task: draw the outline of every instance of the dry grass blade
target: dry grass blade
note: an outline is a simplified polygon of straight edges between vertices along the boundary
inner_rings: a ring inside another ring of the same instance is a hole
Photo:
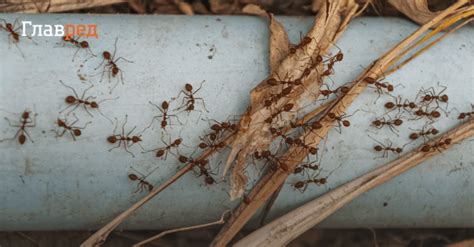
[[[436,149],[432,149],[426,153],[421,150],[425,145],[431,145],[450,138],[451,143],[446,149],[474,135],[474,119],[472,119],[451,131],[428,143],[422,145],[413,151],[389,163],[355,179],[300,207],[275,220],[263,227],[255,231],[235,244],[234,246],[284,246],[297,237],[319,223],[330,215],[362,194],[386,182],[420,164],[430,158],[441,153]]]
[[[419,24],[424,24],[431,20],[434,17],[440,13],[440,11],[433,12],[429,10],[428,4],[428,0],[389,0],[388,2],[398,10],[407,16],[412,20]]]
[[[133,245],[133,247],[139,247],[151,242],[159,239],[166,235],[173,233],[184,231],[194,230],[197,229],[211,226],[216,225],[222,224],[225,222],[224,219],[225,215],[231,211],[225,211],[221,216],[219,220],[212,222],[188,227],[184,227],[170,230],[164,231],[154,236],[140,242]]]
[[[253,215],[286,179],[295,168],[304,158],[307,154],[305,149],[298,147],[291,147],[281,160],[286,160],[287,171],[280,169],[273,173],[270,173],[263,177],[254,187],[249,196],[251,200],[249,204],[241,203],[234,211],[234,213],[229,221],[223,228],[213,241],[213,246],[221,246],[227,244]],[[406,49],[428,30],[454,12],[465,4],[468,0],[460,0],[431,20],[386,53],[358,77],[354,85],[349,92],[337,100],[334,105],[330,107],[329,110],[337,115],[342,115],[360,93],[364,90],[367,85],[364,79],[368,77],[376,79],[392,64],[399,60],[398,55]],[[317,131],[309,132],[303,139],[312,141],[317,144],[325,137],[333,125],[333,120],[326,118],[321,120],[323,127]]]
[[[61,12],[78,10],[97,7],[105,6],[115,4],[128,2],[128,0],[93,0],[81,1],[79,0],[75,1],[53,0],[34,0],[28,1],[19,0],[15,1],[10,1],[6,4],[0,4],[0,12],[10,12],[27,13],[50,12]],[[44,10],[49,6],[48,11]]]

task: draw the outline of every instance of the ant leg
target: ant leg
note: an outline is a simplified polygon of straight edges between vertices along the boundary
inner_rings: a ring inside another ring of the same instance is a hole
[[[73,87],[67,85],[61,80],[59,80],[62,85],[72,90],[77,100],[79,97],[77,93],[74,88],[71,88]]]
[[[114,50],[113,54],[111,58],[112,61],[115,56],[117,48],[118,36],[115,40],[114,46]]]
[[[96,70],[103,65],[106,60],[107,59],[103,59],[101,63],[95,68],[93,69]]]
[[[136,126],[130,130],[126,135],[127,137],[131,135],[132,132],[133,134],[133,132],[136,128]]]
[[[196,100],[200,100],[202,103],[205,110],[205,111],[209,113],[209,110],[207,109],[203,98],[193,98]]]
[[[100,109],[97,108],[97,110],[99,113],[100,114],[112,124],[113,124],[113,121],[108,117],[104,114],[103,113]]]
[[[75,106],[72,110],[68,111],[69,112],[65,115],[69,115],[71,111],[73,111],[80,105],[77,103],[73,103],[75,104],[71,104],[69,105],[65,108],[59,112],[60,114],[67,110],[68,109],[73,106]]]
[[[21,131],[25,134],[26,134],[26,135],[31,142],[34,143],[34,142],[30,135],[29,134],[26,130]]]
[[[75,60],[75,58],[78,53],[79,52],[81,48],[79,46],[73,56],[72,61],[73,63]]]
[[[198,89],[197,89],[193,92],[191,93],[193,94],[197,93],[202,87],[204,82],[206,81],[204,79],[201,83],[201,84]]]
[[[183,124],[180,120],[177,115],[168,115],[169,118],[167,119],[170,119],[170,125],[171,123],[171,118],[169,117],[174,117],[182,126]]]
[[[116,59],[115,59],[114,63],[116,63],[120,60],[124,60],[126,62],[131,63],[135,63],[133,61],[125,59],[126,58],[120,57]]]
[[[135,155],[131,152],[128,150],[128,144],[126,143],[124,143],[124,148],[126,152],[130,154],[134,159],[135,157]]]
[[[121,146],[122,141],[120,140],[117,146],[114,147],[108,150],[110,152],[114,149],[122,147]]]
[[[10,126],[11,127],[22,127],[19,125],[13,125],[7,117],[4,117],[4,118],[8,123]]]
[[[125,127],[125,126],[128,120],[128,115],[125,115],[125,120],[122,126],[122,135],[125,135],[125,129],[124,131]]]

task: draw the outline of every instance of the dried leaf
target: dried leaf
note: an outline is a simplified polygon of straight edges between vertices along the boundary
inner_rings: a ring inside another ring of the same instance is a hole
[[[404,14],[412,20],[419,24],[425,24],[436,16],[440,13],[440,11],[432,12],[429,10],[427,0],[389,0],[388,2],[398,10]]]

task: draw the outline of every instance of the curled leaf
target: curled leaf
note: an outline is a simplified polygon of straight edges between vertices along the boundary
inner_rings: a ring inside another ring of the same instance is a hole
[[[439,11],[433,12],[429,10],[427,0],[389,0],[388,2],[398,10],[404,14],[412,20],[419,24],[425,24],[436,16],[441,12]]]

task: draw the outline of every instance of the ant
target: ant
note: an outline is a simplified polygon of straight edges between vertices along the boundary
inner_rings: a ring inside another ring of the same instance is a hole
[[[88,124],[92,123],[93,122],[88,122],[83,126],[85,127],[77,127],[73,125],[79,121],[79,120],[75,114],[73,114],[75,118],[75,120],[70,124],[67,123],[67,120],[62,120],[64,119],[57,118],[56,123],[59,128],[62,128],[62,132],[61,130],[51,130],[56,132],[56,138],[58,137],[62,137],[66,132],[70,133],[74,141],[76,141],[76,137],[78,137],[82,135],[82,133],[81,129],[85,129],[86,128]]]
[[[336,90],[331,90],[326,84],[322,84],[328,88],[326,89],[320,90],[320,94],[327,98],[332,94],[337,95],[339,93],[343,94],[347,94],[349,92],[350,88],[347,86],[341,86],[335,89]]]
[[[425,110],[421,109],[421,108],[414,112],[414,115],[418,117],[417,119],[419,119],[423,117],[426,117],[433,121],[433,119],[439,118],[441,115],[441,114],[438,110],[428,111],[428,109]]]
[[[375,78],[371,77],[365,77],[363,80],[367,83],[374,86],[376,88],[376,92],[378,93],[377,101],[379,97],[383,94],[383,90],[385,89],[389,92],[393,92],[394,90],[394,86],[391,84],[387,82],[379,82],[384,79],[376,80]]]
[[[173,148],[178,148],[182,143],[182,138],[178,138],[171,142],[171,138],[169,144],[164,141],[162,136],[162,141],[165,146],[153,150],[147,151],[145,152],[149,152],[156,151],[156,157],[160,158],[161,157],[164,155],[164,159],[166,160],[168,153]]]
[[[442,148],[446,145],[447,146],[451,144],[451,138],[447,138],[447,139],[439,141],[431,145],[429,144],[424,145],[421,149],[422,152],[428,152],[434,149],[439,150],[437,151],[441,152],[440,148]]]
[[[273,122],[273,118],[274,119],[280,115],[281,113],[286,112],[290,112],[294,105],[293,103],[286,103],[282,108],[276,112],[271,114],[271,116],[264,120],[266,121],[263,122],[270,124]]]
[[[80,41],[74,36],[65,36],[61,38],[61,41],[64,43],[70,43],[77,48],[76,52],[75,52],[73,57],[72,60],[74,62],[76,56],[81,49],[83,49],[88,50],[88,51],[91,55],[95,57],[96,56],[92,51],[90,48],[88,41]]]
[[[397,132],[399,131],[394,127],[396,126],[400,126],[403,124],[403,120],[399,119],[401,118],[396,118],[392,120],[390,119],[381,118],[373,121],[372,120],[372,125],[377,128],[380,129],[384,126],[388,126],[392,132],[396,134],[398,136]]]
[[[254,153],[254,158],[258,160],[260,160],[265,159],[266,161],[265,165],[270,164],[270,168],[272,171],[276,171],[279,168],[283,170],[284,171],[288,171],[288,166],[277,157],[276,156],[275,154],[272,154],[270,150],[264,150],[260,152],[256,151]]]
[[[169,102],[165,101],[162,102],[161,107],[149,101],[149,103],[157,108],[162,114],[163,115],[154,116],[150,125],[151,126],[156,118],[161,118],[161,127],[164,131],[168,123],[171,125],[171,117],[174,117],[181,125],[182,123],[176,115],[172,115],[168,113],[169,107]]]
[[[199,172],[198,177],[203,176],[205,177],[205,181],[206,185],[211,185],[215,183],[215,179],[211,176],[209,171],[205,167],[209,162],[208,160],[204,159],[200,160],[196,160],[192,158],[181,155],[178,155],[178,160],[180,163],[187,164],[191,165],[194,169],[196,166],[199,170]]]
[[[396,109],[398,109],[398,110],[400,114],[400,110],[403,109],[407,111],[417,108],[417,106],[415,102],[410,102],[407,98],[402,104],[402,100],[401,96],[398,96],[395,100],[394,102],[388,102],[383,106],[391,111],[386,112],[388,113]]]
[[[264,100],[264,105],[267,109],[271,107],[271,105],[275,103],[280,99],[290,94],[293,88],[293,85],[290,85],[286,87],[282,89],[283,90],[279,93],[270,95],[267,99]]]
[[[414,132],[409,135],[409,138],[412,140],[416,140],[421,136],[426,140],[426,138],[430,135],[437,135],[439,132],[440,131],[435,128],[432,128],[425,131],[425,127],[424,126],[422,130],[418,132]]]
[[[439,102],[446,103],[448,103],[449,97],[447,94],[443,94],[443,93],[447,88],[448,87],[441,86],[443,89],[438,93],[436,93],[434,88],[432,87],[426,90],[421,89],[419,93],[419,95],[422,95],[421,102],[427,105],[432,103],[434,100],[439,108]]]
[[[116,144],[114,143],[118,142],[118,145],[110,149],[109,148],[109,152],[116,148],[119,148],[123,142],[124,148],[132,157],[135,157],[133,153],[132,153],[127,149],[129,148],[135,144],[137,144],[143,149],[145,149],[141,146],[140,142],[142,141],[141,136],[141,134],[148,128],[146,128],[141,132],[136,135],[131,135],[131,134],[136,128],[136,126],[127,133],[125,135],[125,126],[128,120],[128,115],[125,116],[125,121],[122,126],[122,130],[121,134],[115,134],[116,130],[118,126],[118,120],[116,117],[116,122],[114,130],[112,135],[107,137],[107,141],[111,144]]]
[[[223,142],[216,142],[215,139],[212,137],[207,136],[205,137],[200,137],[201,141],[198,146],[201,149],[205,149],[210,148],[215,150],[220,149],[225,147],[225,143]],[[213,138],[214,140],[212,140]]]
[[[85,97],[86,92],[94,86],[92,85],[83,91],[83,93],[80,98],[74,88],[65,84],[61,79],[60,83],[64,86],[72,90],[75,96],[71,95],[65,97],[65,102],[68,106],[64,109],[59,112],[60,113],[64,112],[64,111],[73,106],[75,107],[66,114],[67,115],[74,111],[81,105],[84,109],[89,115],[89,116],[93,117],[94,116],[90,113],[88,108],[94,109],[98,111],[101,115],[107,119],[113,124],[112,120],[107,117],[101,112],[99,108],[99,104],[105,101],[110,100],[118,99],[118,97],[111,99],[105,99],[98,102],[91,100],[93,101],[89,100],[96,98],[92,96]]]
[[[457,119],[462,120],[466,119],[464,118],[469,118],[474,115],[474,105],[471,105],[472,111],[470,112],[462,112],[459,114]]]
[[[316,185],[323,185],[327,183],[327,178],[324,177],[320,178],[316,178],[319,176],[320,172],[320,171],[317,173],[305,180],[299,181],[293,184],[293,187],[298,190],[302,193],[306,190],[309,184],[313,183]]]
[[[25,110],[21,115],[19,122],[19,124],[12,124],[6,116],[5,119],[9,124],[12,128],[13,127],[19,128],[14,137],[2,140],[0,140],[0,142],[2,142],[6,140],[13,140],[17,138],[18,136],[18,141],[22,146],[26,141],[27,136],[29,140],[33,143],[35,143],[34,142],[26,130],[26,128],[29,128],[36,127],[36,119],[37,113],[33,114],[33,116],[31,115],[32,111]]]
[[[22,28],[21,26],[17,27],[16,26],[20,24],[17,18],[14,23],[9,23],[4,19],[0,19],[1,22],[2,20],[4,24],[0,24],[0,30],[3,30],[9,33],[8,36],[9,45],[11,41],[12,41],[20,52],[22,56],[23,57],[25,56],[18,46],[18,44],[20,41],[20,35],[18,32],[23,29]],[[33,43],[37,44],[30,36],[26,35],[26,37],[32,41]]]
[[[350,115],[350,116],[346,116],[346,114],[341,114],[343,115],[338,116],[334,113],[333,112],[329,112],[327,115],[330,119],[335,120],[337,121],[339,130],[339,133],[342,133],[342,127],[348,127],[350,126],[350,122],[351,121],[344,119],[349,117],[351,116],[355,114]]]
[[[306,170],[311,170],[315,171],[319,169],[319,165],[317,164],[312,164],[315,162],[310,162],[312,163],[306,163],[298,165],[295,169],[293,173],[295,174],[299,174],[304,172]]]
[[[118,68],[117,62],[120,60],[124,60],[124,61],[129,63],[133,63],[133,61],[128,60],[122,57],[115,58],[117,47],[118,38],[116,38],[114,46],[114,51],[112,55],[109,51],[105,51],[102,53],[103,59],[101,63],[94,69],[96,70],[100,67],[106,62],[106,63],[103,70],[100,82],[102,82],[104,74],[108,66],[107,74],[108,72],[109,82],[111,79],[111,75],[114,79],[120,72],[120,81],[124,84],[122,69]],[[118,82],[111,89],[110,94],[116,86],[117,86]]]
[[[392,147],[392,143],[390,140],[388,145],[389,146],[387,146],[380,142],[370,136],[369,136],[372,140],[376,141],[379,145],[375,145],[374,148],[375,151],[379,152],[383,152],[382,158],[388,157],[388,153],[391,152],[397,154],[399,154],[403,152],[403,148],[399,147]]]
[[[185,108],[184,110],[188,112],[188,113],[192,111],[198,111],[202,113],[203,112],[199,110],[195,110],[195,104],[197,100],[201,101],[206,112],[209,112],[206,107],[205,104],[204,99],[199,97],[195,97],[195,94],[201,89],[203,84],[206,81],[202,81],[200,87],[194,91],[193,90],[193,86],[190,84],[185,84],[184,88],[185,89],[180,91],[180,92],[176,98],[179,98],[182,92],[185,96],[183,98],[182,105],[174,110],[179,110]]]
[[[147,176],[145,176],[133,168],[132,168],[136,173],[140,174],[140,176],[133,173],[128,174],[128,178],[132,181],[138,181],[137,189],[132,193],[141,192],[144,190],[148,190],[150,192],[152,191],[154,187],[152,184],[145,180]]]
[[[224,122],[219,122],[215,120],[211,120],[215,122],[215,124],[211,125],[210,129],[214,132],[209,135],[210,136],[212,136],[211,140],[214,141],[220,133],[222,133],[226,131],[230,131],[235,132],[239,130],[238,126],[230,121]]]
[[[281,136],[282,136],[284,141],[289,145],[294,145],[299,146],[307,150],[307,152],[313,155],[316,155],[318,151],[318,148],[314,147],[313,147],[307,144],[299,138],[292,138],[285,135],[280,132],[278,132],[280,137]]]

